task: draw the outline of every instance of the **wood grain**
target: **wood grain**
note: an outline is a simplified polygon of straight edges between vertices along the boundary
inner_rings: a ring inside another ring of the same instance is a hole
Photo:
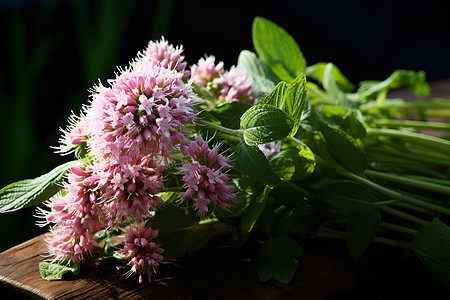
[[[349,260],[344,241],[313,239],[302,244],[305,254],[298,271],[292,282],[288,285],[272,280],[263,283],[259,282],[251,262],[256,249],[247,248],[235,250],[225,246],[218,241],[214,241],[194,255],[187,256],[177,261],[164,264],[154,278],[153,282],[140,285],[136,277],[124,278],[125,268],[115,261],[93,262],[84,263],[78,276],[66,276],[62,281],[47,281],[40,278],[38,266],[46,249],[43,234],[0,254],[0,281],[2,285],[2,296],[6,293],[15,297],[45,299],[314,299],[402,299],[409,294],[410,300],[421,294],[434,295],[434,299],[450,299],[448,291],[439,286],[434,278],[426,273],[417,261],[412,257],[406,258],[396,249],[373,244],[361,261],[355,264]]]
[[[248,257],[229,248],[212,244],[193,256],[189,256],[177,262],[168,263],[162,266],[152,283],[138,284],[136,277],[125,279],[123,275],[127,271],[115,262],[89,262],[82,265],[82,270],[79,275],[75,277],[70,275],[61,281],[48,281],[41,279],[38,268],[39,262],[43,260],[42,255],[46,250],[44,234],[10,249],[0,254],[0,280],[5,286],[31,298],[58,299],[71,299],[75,298],[88,299],[206,299],[212,296],[216,299],[234,299],[238,298],[247,299],[259,298],[263,295],[269,299],[277,299],[303,294],[310,299],[319,299],[341,291],[349,290],[355,288],[356,278],[355,267],[342,255],[334,252],[326,254],[318,247],[318,252],[308,260],[313,266],[320,259],[320,268],[308,269],[308,262],[296,281],[292,285],[285,285],[272,281],[260,284]],[[328,283],[327,289],[319,289],[313,285]],[[339,280],[333,278],[340,273]],[[330,284],[330,280],[335,282]]]

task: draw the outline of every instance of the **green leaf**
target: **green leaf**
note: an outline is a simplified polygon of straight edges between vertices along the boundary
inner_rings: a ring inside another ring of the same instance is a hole
[[[303,192],[301,188],[295,184],[289,181],[283,181],[275,187],[271,193],[271,197],[275,198],[278,203],[288,206],[293,206],[297,204],[303,204],[304,197]]]
[[[9,185],[0,190],[0,213],[5,213],[36,205],[48,200],[49,198],[58,193],[61,188],[58,184],[61,182],[64,175],[70,167],[78,165],[80,161],[71,161],[55,168],[48,173],[34,179],[29,179],[16,182]]]
[[[212,103],[215,103],[216,100],[209,90],[202,86],[198,84],[194,83],[192,83],[193,90],[200,98],[208,100]]]
[[[276,223],[277,219],[277,217],[271,205],[266,205],[260,216],[258,220],[258,231],[264,233],[269,234],[273,233],[273,229]]]
[[[307,63],[295,39],[282,28],[269,20],[260,17],[256,17],[253,23],[252,32],[253,45],[257,53],[261,59],[273,72],[277,77],[288,82],[292,80],[305,70]]]
[[[257,145],[271,142],[275,140],[280,140],[286,137],[290,133],[294,123],[291,117],[281,110],[271,105],[265,104],[253,106],[243,114],[240,120],[240,129],[243,130],[243,137],[245,142],[249,145]]]
[[[375,236],[379,223],[381,219],[381,215],[379,209],[375,208],[371,212],[364,214],[355,214],[351,215],[348,221],[346,229],[347,235],[347,247],[350,255],[353,261],[356,262],[360,259],[367,249],[372,242],[374,236]]]
[[[302,116],[303,111],[305,108],[307,94],[306,85],[306,78],[305,74],[300,74],[289,84],[286,96],[285,104],[282,109],[289,115],[294,119],[295,123],[290,135],[295,135],[300,125],[300,121]]]
[[[261,250],[255,265],[257,271],[261,282],[266,281],[273,277],[274,279],[286,284],[290,282],[295,274],[303,254],[303,249],[290,237],[286,234],[280,234],[282,235],[270,236],[264,244]]]
[[[80,271],[80,265],[77,263],[72,263],[71,266],[61,265],[56,263],[43,261],[39,263],[39,269],[41,277],[46,280],[61,280],[63,275],[67,273],[71,273],[74,275],[78,275]]]
[[[260,216],[266,205],[270,192],[273,189],[269,186],[266,186],[261,194],[255,198],[248,208],[245,214],[241,215],[241,232],[246,233],[251,232],[254,226],[258,220]]]
[[[167,232],[160,230],[160,234],[157,239],[157,240],[165,250],[164,254],[164,259],[168,260],[184,256],[187,253],[192,254],[208,243],[210,241],[211,235],[213,228],[212,224],[199,224],[192,226],[188,227],[180,228]]]
[[[268,94],[274,89],[275,85],[279,80],[276,76],[267,66],[256,54],[252,52],[247,50],[242,50],[238,58],[237,68],[244,72],[251,78],[252,82],[252,90],[259,95],[263,95]]]
[[[324,201],[336,208],[348,212],[358,214],[363,214],[372,212],[376,207],[375,202],[381,200],[380,195],[364,186],[358,183],[350,181],[335,181],[322,185],[319,189],[319,197]]]
[[[346,95],[339,87],[334,76],[334,67],[332,63],[328,63],[325,68],[323,76],[323,86],[326,92],[334,99],[336,104],[339,105],[347,107],[355,107],[356,109],[356,104],[355,104],[348,99]]]
[[[146,226],[160,231],[157,240],[165,250],[164,257],[167,260],[183,256],[186,253],[192,253],[196,251],[206,244],[210,239],[211,233],[213,228],[211,224],[199,224],[199,219],[196,217],[194,212],[185,208],[176,206],[177,205],[173,203],[168,205],[163,209],[158,211],[152,218],[147,221]]]
[[[366,135],[366,131],[362,115],[360,110],[353,109],[341,106],[324,105],[324,106],[317,107],[316,112],[318,112],[320,118],[329,125],[337,127],[347,133],[356,138],[364,138]]]
[[[363,145],[360,139],[355,138],[342,130],[330,126],[324,123],[319,123],[318,128],[322,134],[326,143],[325,145],[329,154],[337,164],[349,170],[360,173],[365,169],[367,164],[363,149]]]
[[[279,223],[279,230],[286,230],[285,228],[296,235],[302,239],[308,239],[316,233],[320,225],[324,219],[324,210],[321,204],[315,204],[313,205],[308,205],[302,206],[298,205],[290,212],[286,212],[286,216],[283,216]],[[284,228],[283,226],[288,226]]]
[[[271,105],[279,108],[283,106],[282,104],[284,101],[286,92],[289,84],[284,81],[280,81],[277,85],[267,96],[257,102],[257,105],[264,104],[269,104]]]
[[[236,165],[246,174],[253,179],[266,184],[273,185],[281,180],[279,177],[270,166],[269,162],[265,156],[258,147],[254,146],[248,146],[245,142],[241,142],[237,147],[235,153],[236,161]]]
[[[282,151],[277,154],[270,159],[270,165],[280,177],[284,180],[302,181],[306,179],[314,172],[316,163],[314,154],[309,147],[305,146],[299,146]]]
[[[448,288],[450,288],[450,227],[436,218],[429,224],[423,226],[416,236],[413,242],[414,250],[418,257],[428,270],[438,278],[442,284]]]
[[[168,204],[162,209],[158,210],[158,213],[153,217],[147,221],[146,227],[150,227],[156,229],[158,229],[161,233],[165,233],[187,227],[194,226],[199,222],[198,218],[196,218],[194,214],[189,212],[185,208],[176,206],[173,202],[172,204]]]
[[[417,72],[405,70],[395,70],[389,77],[383,81],[365,81],[360,83],[360,87],[357,92],[358,95],[364,98],[375,98],[377,94],[378,94],[402,87],[408,87],[412,89],[414,93],[418,96],[425,96],[429,94],[430,88],[426,80],[425,76],[425,72],[421,71]]]
[[[299,128],[302,114],[307,102],[306,79],[305,74],[300,74],[290,83],[280,82],[272,92],[267,96],[259,101],[258,101],[257,105],[267,104],[275,106],[283,111],[293,119],[293,126],[291,131],[289,135],[295,135]]]
[[[236,192],[237,198],[231,201],[225,210],[219,209],[215,209],[214,216],[218,218],[235,218],[240,216],[246,212],[250,204],[254,202],[254,200],[262,191],[265,185],[246,176],[241,176],[232,181],[236,187]]]
[[[323,80],[326,67],[329,64],[324,62],[320,62],[306,68],[305,73],[307,76],[315,80],[323,85],[324,79]],[[332,74],[335,81],[337,85],[342,91],[347,92],[351,92],[354,90],[354,86],[342,73],[334,64],[332,70]]]
[[[227,103],[223,105],[217,107],[209,112],[220,121],[222,125],[228,128],[235,129],[240,129],[240,119],[243,114],[251,107],[248,103],[238,102],[234,102],[230,103]]]

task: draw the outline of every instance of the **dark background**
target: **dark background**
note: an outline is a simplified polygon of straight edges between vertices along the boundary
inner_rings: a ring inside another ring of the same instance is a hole
[[[174,45],[184,44],[186,59],[190,65],[206,54],[212,54],[224,62],[227,68],[236,63],[240,51],[244,49],[253,50],[251,40],[251,28],[254,17],[263,16],[284,27],[298,42],[310,66],[319,61],[334,62],[353,83],[368,79],[383,80],[396,69],[426,70],[428,81],[450,78],[450,1],[348,1],[297,1],[291,0],[261,1],[197,1],[163,0],[159,1],[75,0],[22,1],[0,1],[1,58],[0,77],[0,113],[1,160],[0,187],[21,179],[36,177],[71,159],[54,154],[50,146],[58,145],[59,127],[65,128],[71,111],[78,112],[89,97],[88,89],[98,82],[98,77],[105,85],[108,78],[113,78],[117,66],[125,66],[152,39],[158,39],[163,35]],[[47,230],[34,226],[34,207],[23,211],[0,215],[0,252]]]

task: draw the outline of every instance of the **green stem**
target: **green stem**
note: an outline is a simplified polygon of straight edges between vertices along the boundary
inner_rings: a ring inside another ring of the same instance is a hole
[[[431,203],[426,202],[416,198],[404,194],[400,192],[394,191],[371,181],[368,179],[355,174],[348,171],[342,168],[338,168],[337,171],[342,175],[348,178],[352,179],[365,185],[391,198],[400,200],[425,208],[450,216],[450,209]]]
[[[399,152],[391,150],[389,150],[386,148],[377,148],[373,150],[372,151],[384,154],[386,154],[392,157],[393,156],[399,157],[401,162],[402,161],[409,159],[408,163],[410,163],[410,161],[419,162],[436,165],[440,167],[442,166],[446,166],[450,167],[450,161],[446,161],[446,160],[431,156],[425,154],[421,154],[417,153],[402,151],[404,152]]]
[[[395,206],[407,209],[415,212],[427,215],[432,217],[436,216],[436,213],[428,209],[414,205],[405,202],[397,201],[399,202],[394,203]]]
[[[431,116],[430,112],[440,112],[441,116],[444,112],[445,115],[449,115],[450,111],[449,112],[450,106],[450,101],[444,99],[436,101],[417,102],[405,101],[394,101],[391,100],[385,101],[382,103],[378,103],[374,101],[360,106],[360,110],[364,111],[372,109],[396,109],[394,110],[403,109],[415,109],[413,110],[422,109],[427,109],[427,115]]]
[[[377,125],[381,125],[391,127],[410,127],[418,129],[422,129],[443,130],[450,130],[450,123],[438,122],[430,122],[410,120],[406,120],[386,119],[376,119],[372,121]]]
[[[403,219],[419,225],[424,225],[429,224],[429,222],[422,219],[409,214],[399,210],[393,208],[389,206],[383,206],[385,205],[381,206],[378,206],[378,208],[382,211],[383,211],[392,215]]]
[[[385,222],[380,222],[379,225],[381,227],[391,230],[410,235],[414,236],[419,232],[416,230],[412,229],[402,226]]]
[[[435,192],[446,195],[450,195],[450,187],[436,183],[428,182],[422,180],[409,177],[402,176],[394,174],[381,172],[371,170],[367,170],[363,173],[370,177],[392,181],[399,183],[404,184],[415,187],[430,191]]]
[[[433,148],[442,150],[446,152],[446,153],[450,153],[450,142],[444,139],[422,134],[411,132],[407,132],[398,130],[390,129],[367,128],[367,136],[387,136],[399,138],[406,141]]]
[[[346,233],[328,229],[321,229],[317,232],[316,232],[315,236],[319,237],[328,238],[347,239],[347,235]],[[400,248],[406,249],[410,249],[410,247],[406,244],[404,244],[392,239],[376,236],[375,235],[372,241],[376,243],[383,244]]]
[[[450,180],[446,179],[434,178],[424,176],[414,175],[407,175],[407,177],[408,177],[424,181],[426,181],[442,185],[445,185],[450,186]]]
[[[305,143],[298,139],[293,136],[291,136],[288,138],[297,144],[301,146],[307,146]]]
[[[239,142],[240,138],[241,130],[237,130],[224,127],[220,125],[212,123],[212,122],[201,120],[199,120],[195,121],[199,124],[204,125],[210,128],[214,129],[219,132],[225,134],[225,138],[229,139],[231,141],[235,142]]]
[[[432,169],[428,168],[422,164],[418,163],[413,165],[410,161],[401,163],[400,159],[396,160],[395,158],[391,159],[389,158],[385,159],[378,157],[373,157],[371,155],[368,157],[370,162],[371,160],[370,167],[374,170],[389,172],[392,170],[399,172],[410,173],[417,173],[422,174],[428,176],[432,176],[434,178],[438,178],[442,179],[447,178],[443,174],[439,172]],[[432,178],[428,177],[426,178]]]

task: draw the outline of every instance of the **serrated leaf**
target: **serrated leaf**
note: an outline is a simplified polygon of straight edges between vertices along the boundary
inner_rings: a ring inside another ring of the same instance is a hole
[[[294,119],[294,125],[290,134],[291,135],[295,135],[299,127],[303,111],[305,108],[307,94],[306,85],[306,78],[305,74],[300,74],[288,85],[288,89],[286,93],[286,99],[284,105],[281,109]]]
[[[257,271],[261,282],[266,281],[273,277],[275,280],[286,284],[290,282],[295,274],[303,254],[303,249],[290,237],[286,234],[280,234],[282,235],[270,236],[264,244],[261,250],[255,265]]]
[[[324,79],[323,81],[326,66],[329,64],[324,62],[320,62],[306,68],[305,73],[307,76],[315,80],[323,85]],[[337,85],[342,91],[347,92],[353,92],[354,86],[342,73],[339,68],[333,65],[332,71],[334,79]]]
[[[258,220],[266,205],[270,192],[272,188],[269,186],[264,187],[264,191],[251,202],[246,212],[241,217],[241,232],[246,233],[251,232],[254,226]]]
[[[291,117],[281,110],[271,105],[265,104],[254,105],[241,116],[240,123],[240,129],[243,130],[243,137],[246,144],[256,146],[262,144],[271,142],[275,140],[279,140],[284,138],[291,132],[294,122]]]
[[[279,108],[292,118],[293,124],[292,129],[289,135],[295,135],[299,128],[302,117],[302,114],[307,102],[306,79],[305,74],[299,74],[291,83],[280,82],[272,92],[267,96],[259,101],[258,101],[257,105],[268,104]]]
[[[358,214],[363,214],[372,212],[376,207],[375,203],[381,199],[379,194],[358,183],[350,181],[334,181],[334,182],[325,184],[320,187],[318,192],[319,198],[336,208],[348,212]]]
[[[237,147],[235,153],[236,161],[236,165],[246,174],[253,179],[266,184],[272,185],[280,181],[279,177],[270,166],[269,162],[265,156],[258,147],[254,146],[248,146],[245,142],[241,142]]]
[[[70,167],[78,165],[80,161],[71,161],[55,168],[48,173],[34,179],[29,179],[16,182],[9,185],[0,190],[0,213],[5,213],[14,211],[39,204],[47,200],[58,192],[62,188],[58,184],[61,182],[64,175]]]
[[[270,93],[274,88],[276,84],[280,81],[276,76],[267,66],[262,60],[260,60],[256,54],[252,52],[247,50],[242,50],[238,58],[237,68],[247,74],[251,78],[252,82],[252,90],[259,95],[264,95]]]
[[[261,59],[273,72],[279,79],[290,82],[306,69],[306,61],[295,39],[282,28],[276,24],[266,19],[260,17],[256,17],[253,23],[252,32],[253,45],[257,53]]]
[[[356,262],[360,259],[367,249],[372,242],[374,236],[375,236],[379,223],[381,219],[381,215],[379,209],[375,208],[371,212],[364,214],[355,214],[350,216],[347,225],[346,229],[347,235],[347,247],[350,255],[353,261]]]
[[[70,273],[74,275],[78,275],[80,271],[80,266],[78,263],[74,263],[73,262],[71,266],[61,265],[56,263],[43,261],[39,263],[39,269],[41,277],[46,280],[61,280],[64,274]]]
[[[432,273],[439,279],[442,284],[448,288],[450,288],[450,227],[436,218],[431,223],[422,227],[414,239],[413,243],[415,252],[420,260],[428,269]]]

